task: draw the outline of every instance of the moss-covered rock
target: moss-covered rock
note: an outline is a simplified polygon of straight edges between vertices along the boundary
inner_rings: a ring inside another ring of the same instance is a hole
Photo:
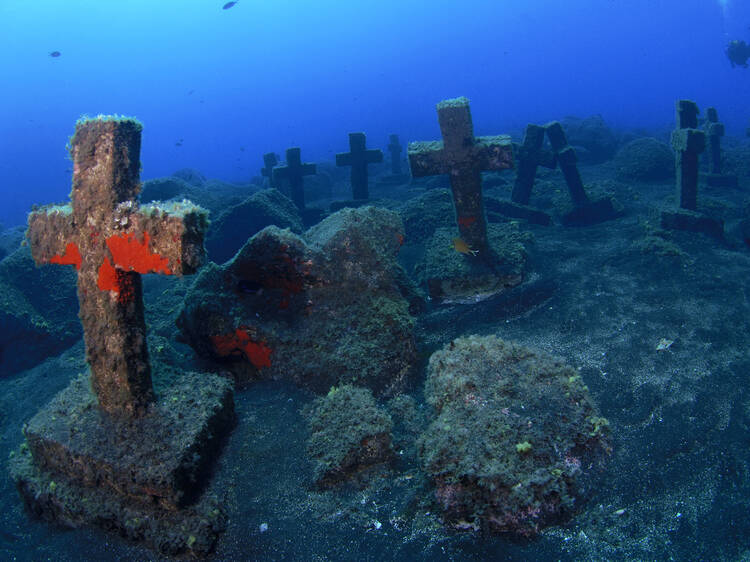
[[[459,235],[455,227],[442,227],[435,230],[431,239],[427,242],[423,257],[415,266],[414,273],[417,283],[426,289],[431,297],[448,302],[477,302],[517,285],[523,280],[527,254],[526,245],[529,241],[529,235],[521,233],[516,223],[488,224],[487,231],[492,256],[475,255],[463,253],[456,248],[454,240]]]
[[[301,233],[303,229],[302,221],[296,208],[291,200],[276,189],[268,189],[256,193],[239,203],[227,208],[217,216],[213,217],[211,226],[206,244],[209,259],[217,263],[222,263],[231,258],[245,243],[252,236],[267,226],[274,225],[280,228],[287,228],[296,233]]]
[[[436,499],[448,523],[459,529],[484,529],[495,532],[509,532],[523,536],[533,536],[544,526],[569,516],[580,496],[579,486],[583,468],[609,449],[609,429],[606,420],[599,416],[585,385],[576,371],[558,359],[522,346],[506,342],[494,336],[483,337],[471,336],[455,340],[431,356],[425,390],[426,399],[435,408],[435,417],[420,439],[418,445],[424,469],[434,482]]]
[[[392,423],[390,415],[377,405],[371,391],[350,385],[344,385],[340,387],[332,387],[326,396],[316,399],[307,411],[311,435],[307,444],[308,455],[316,461],[314,479],[318,486],[327,487],[358,475],[372,466],[386,462],[392,457],[391,434]]]
[[[650,137],[646,137],[633,140],[624,145],[618,152],[614,161],[618,178],[624,180],[651,181],[662,181],[667,180],[674,176],[674,156],[672,151],[666,143]]]
[[[377,395],[392,395],[404,390],[416,358],[413,320],[399,283],[403,273],[395,260],[404,234],[398,214],[374,206],[356,209],[345,209],[329,217],[300,236],[273,226],[265,228],[250,239],[234,258],[222,266],[210,265],[204,269],[186,298],[177,322],[185,338],[198,353],[230,368],[242,383],[259,377],[289,380],[319,393],[326,393],[330,387],[350,383],[369,388]]]

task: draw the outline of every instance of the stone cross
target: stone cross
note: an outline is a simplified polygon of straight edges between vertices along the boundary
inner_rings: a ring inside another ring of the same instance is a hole
[[[74,265],[78,271],[78,297],[92,387],[101,408],[110,414],[132,417],[142,414],[154,397],[146,338],[141,273],[176,275],[194,273],[204,259],[203,237],[207,224],[206,212],[188,202],[138,206],[141,133],[142,127],[135,119],[100,117],[78,122],[71,143],[71,154],[73,161],[73,182],[70,205],[44,207],[29,214],[27,235],[36,265],[49,263]]]
[[[538,166],[541,165],[548,168],[556,167],[555,155],[548,150],[543,149],[544,140],[546,131],[545,127],[533,124],[528,124],[525,133],[523,143],[518,149],[517,157],[518,165],[517,174],[511,198],[514,203],[521,205],[528,205]]]
[[[366,136],[363,132],[349,133],[350,153],[336,153],[336,162],[337,166],[351,166],[351,181],[353,192],[353,199],[358,200],[365,200],[369,198],[368,183],[368,172],[367,168],[368,164],[383,162],[383,154],[381,150],[371,149],[366,149]]]
[[[481,171],[509,169],[513,167],[513,158],[510,137],[506,135],[482,137],[474,137],[468,98],[461,97],[443,101],[437,104],[438,119],[443,140],[439,141],[409,143],[408,156],[413,178],[441,174],[449,174],[459,233],[464,242],[473,250],[477,250],[480,254],[488,250],[486,226],[482,193]]]
[[[705,148],[705,132],[698,129],[698,122],[697,118],[699,111],[696,103],[689,100],[679,100],[676,104],[676,114],[677,128],[672,132],[671,139],[672,147],[675,152],[676,166],[676,179],[677,195],[680,207],[694,212],[697,208],[697,198],[699,171],[699,155]]]
[[[388,147],[391,157],[391,171],[392,175],[399,175],[402,173],[401,168],[401,157],[402,147],[399,141],[399,138],[397,134],[390,134]]]
[[[270,187],[274,188],[278,188],[278,186],[274,179],[273,174],[273,169],[278,163],[278,158],[276,154],[272,152],[263,155],[264,166],[261,170],[261,176],[268,178]]]
[[[706,111],[706,117],[705,130],[708,141],[708,148],[707,152],[709,168],[709,172],[706,176],[706,182],[709,186],[716,187],[738,187],[738,179],[736,175],[726,174],[722,174],[721,153],[721,138],[725,133],[724,123],[718,122],[718,113],[715,108],[709,107]]]
[[[304,186],[304,176],[316,174],[316,164],[312,163],[301,163],[301,149],[296,147],[286,149],[286,165],[273,168],[273,178],[278,186],[282,180],[288,181],[290,187],[291,199],[299,210],[305,209]]]

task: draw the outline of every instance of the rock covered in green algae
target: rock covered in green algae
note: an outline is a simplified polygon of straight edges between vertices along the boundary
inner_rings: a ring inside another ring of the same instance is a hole
[[[307,447],[309,456],[316,461],[314,480],[318,486],[327,487],[350,478],[371,466],[383,463],[389,460],[393,453],[391,443],[392,420],[388,413],[377,405],[370,390],[349,385],[338,387],[332,387],[328,394],[314,401],[307,412],[311,434]]]
[[[281,228],[287,228],[296,233],[301,233],[303,229],[302,221],[294,203],[277,189],[267,189],[255,193],[243,201],[229,207],[225,209],[214,217],[206,244],[209,258],[216,263],[222,263],[232,258],[248,239],[263,228],[270,225],[275,225]]]
[[[617,176],[623,180],[656,181],[667,180],[674,177],[674,155],[671,149],[666,143],[650,137],[645,137],[632,140],[623,146],[618,152],[615,158],[615,162]]]
[[[454,228],[443,227],[435,230],[432,237],[426,244],[424,256],[416,265],[414,271],[418,284],[426,288],[431,297],[441,299],[445,302],[476,302],[522,283],[527,254],[525,245],[529,238],[522,234],[515,223],[488,224],[487,231],[489,244],[493,253],[491,257],[467,254],[456,251],[453,240],[459,235]]]
[[[435,496],[448,523],[459,529],[483,529],[495,532],[509,532],[522,536],[533,536],[544,526],[569,516],[582,494],[582,472],[590,460],[599,458],[610,449],[608,422],[599,416],[585,385],[575,370],[556,358],[492,336],[470,336],[456,339],[431,356],[425,390],[427,401],[435,408],[435,417],[417,444],[424,468],[435,484]]]
[[[396,258],[403,236],[403,226],[397,214],[381,208],[365,207],[357,209],[343,209],[309,230],[301,237],[287,230],[269,226],[251,238],[232,260],[222,266],[210,265],[204,269],[186,298],[177,323],[183,335],[198,353],[221,363],[222,368],[229,368],[242,383],[259,377],[289,380],[319,393],[325,393],[333,386],[350,383],[369,388],[378,396],[396,394],[404,389],[416,358],[412,316],[399,284],[402,276]]]

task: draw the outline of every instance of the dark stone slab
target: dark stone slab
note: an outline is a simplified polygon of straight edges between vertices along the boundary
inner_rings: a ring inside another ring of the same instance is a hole
[[[615,219],[623,215],[623,209],[613,199],[606,197],[597,200],[589,201],[575,207],[561,217],[563,226],[588,226]]]
[[[662,212],[661,219],[662,228],[707,234],[712,237],[720,240],[724,240],[724,226],[723,221],[692,211],[682,209],[673,212],[667,211]]]
[[[136,501],[170,510],[182,508],[194,502],[202,490],[224,438],[234,424],[233,386],[230,380],[209,374],[184,373],[177,384],[166,392],[139,418],[125,420],[107,415],[97,408],[96,397],[91,393],[89,377],[81,375],[29,421],[24,430],[29,449],[36,465],[42,471],[61,476],[80,486],[104,489]]]
[[[497,213],[506,217],[520,219],[524,220],[532,224],[536,224],[542,226],[549,226],[553,223],[550,215],[542,211],[529,206],[510,202],[494,200],[490,201],[489,198],[486,203],[488,214],[491,218],[491,213]]]

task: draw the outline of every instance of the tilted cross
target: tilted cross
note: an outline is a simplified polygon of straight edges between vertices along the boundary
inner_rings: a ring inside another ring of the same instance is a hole
[[[48,263],[74,265],[78,271],[78,296],[92,386],[101,408],[108,413],[130,417],[142,414],[154,397],[146,338],[141,273],[192,274],[204,260],[203,238],[207,225],[206,212],[189,202],[138,206],[141,132],[143,127],[134,119],[99,117],[78,122],[70,147],[74,164],[71,203],[63,206],[49,206],[36,210],[29,215],[27,236],[36,265]]]
[[[336,153],[336,166],[351,166],[351,181],[353,193],[353,199],[358,200],[365,200],[369,198],[368,179],[368,172],[367,168],[368,164],[383,162],[383,154],[381,150],[373,149],[366,149],[366,137],[364,133],[359,132],[349,134],[350,153]]]
[[[443,141],[409,143],[408,155],[413,178],[441,174],[449,174],[458,226],[461,237],[471,249],[476,250],[481,254],[487,251],[488,247],[482,192],[481,171],[508,169],[514,167],[510,136],[505,135],[474,138],[473,128],[468,99],[462,97],[440,102],[437,106],[438,118]]]
[[[291,198],[299,210],[305,209],[304,186],[304,181],[303,177],[307,175],[315,175],[317,166],[313,163],[308,163],[302,164],[301,159],[301,149],[297,147],[286,149],[286,165],[273,168],[273,178],[276,185],[279,186],[282,180],[287,180],[290,186]]]

